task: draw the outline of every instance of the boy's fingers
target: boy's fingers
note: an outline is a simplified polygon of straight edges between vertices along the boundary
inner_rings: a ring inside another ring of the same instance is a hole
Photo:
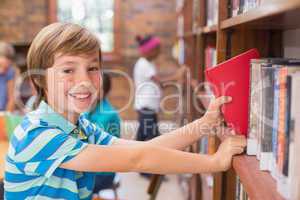
[[[213,104],[215,105],[213,106],[219,107],[224,104],[227,103],[231,102],[232,101],[232,97],[226,96],[220,96],[222,97],[218,97],[218,98],[214,100]]]

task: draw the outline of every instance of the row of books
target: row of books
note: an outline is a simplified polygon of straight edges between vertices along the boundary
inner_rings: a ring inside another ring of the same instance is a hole
[[[206,69],[217,65],[217,54],[216,47],[214,46],[208,45],[205,49],[205,67]]]
[[[208,26],[217,25],[218,23],[218,10],[219,0],[207,0],[206,3],[206,25]]]
[[[236,188],[235,195],[235,200],[249,200],[249,198],[246,191],[245,190],[243,185],[239,177],[237,175],[236,180],[236,185],[235,190]]]
[[[0,140],[9,140],[13,132],[17,125],[21,122],[22,118],[21,116],[9,113],[4,112],[0,112]]]
[[[247,155],[255,155],[260,162],[260,170],[269,171],[277,182],[277,189],[282,196],[288,199],[300,199],[300,197],[295,198],[295,191],[292,186],[299,185],[300,175],[296,169],[299,171],[299,161],[294,152],[300,152],[300,124],[300,107],[297,102],[300,98],[300,60],[277,58],[270,59],[256,59],[251,61],[251,66],[249,116],[249,125]]]
[[[252,9],[258,7],[260,4],[261,0],[232,0],[228,2],[230,2],[229,9],[229,17],[233,17],[243,13],[247,12]]]

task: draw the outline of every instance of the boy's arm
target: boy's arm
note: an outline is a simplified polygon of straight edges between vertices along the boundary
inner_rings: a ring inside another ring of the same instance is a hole
[[[225,103],[229,103],[231,99],[227,97],[221,97],[213,101],[204,117],[193,122],[183,127],[173,131],[167,134],[165,134],[143,143],[148,143],[153,145],[162,146],[168,148],[182,150],[194,143],[198,141],[203,135],[208,135],[213,127],[218,127],[220,122],[222,121],[222,117],[220,111],[221,106]],[[141,142],[118,139],[114,141],[114,145],[123,145],[138,144]]]
[[[12,79],[8,81],[7,84],[7,89],[8,93],[7,100],[6,111],[10,112],[14,111],[15,102],[14,97],[15,81],[16,80]]]
[[[242,153],[246,142],[244,138],[238,137],[231,137],[221,144],[220,151],[213,155],[204,155],[188,153],[176,150],[170,149],[148,144],[146,145],[116,146],[109,146],[89,145],[73,159],[62,164],[59,166],[62,168],[78,171],[97,172],[107,172],[111,171],[116,172],[141,172],[162,174],[185,173],[215,172],[225,170],[230,167],[232,155]]]

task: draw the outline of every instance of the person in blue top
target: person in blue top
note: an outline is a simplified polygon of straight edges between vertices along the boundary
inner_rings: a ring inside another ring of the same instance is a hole
[[[247,141],[243,136],[230,136],[221,143],[217,152],[212,155],[204,155],[186,152],[182,151],[206,135],[215,134],[222,121],[220,109],[223,104],[231,101],[231,97],[220,97],[213,101],[205,115],[201,118],[183,127],[145,142],[134,141],[118,138],[107,133],[89,120],[86,113],[90,111],[94,106],[101,87],[101,57],[100,44],[96,36],[86,29],[76,24],[57,22],[49,25],[42,29],[33,40],[28,53],[27,60],[28,73],[37,93],[34,111],[28,113],[14,131],[5,161],[4,188],[4,200],[40,200],[45,199],[92,200],[96,172],[139,172],[160,174],[218,172],[230,169],[232,157],[243,152]]]
[[[15,70],[12,66],[12,63],[15,55],[15,51],[13,47],[13,46],[8,43],[0,41],[0,111],[7,111],[12,112],[14,109],[15,104],[14,95],[14,88],[15,80],[14,82],[15,74]]]
[[[103,73],[102,80],[102,96],[99,102],[93,110],[88,115],[88,119],[92,122],[97,125],[101,128],[106,132],[116,137],[120,138],[121,120],[117,110],[110,102],[107,97],[111,89],[111,79],[108,73]],[[96,195],[102,190],[108,189],[112,189],[114,183],[114,179],[116,174],[112,172],[110,173],[97,173],[95,180],[95,186],[93,191]]]

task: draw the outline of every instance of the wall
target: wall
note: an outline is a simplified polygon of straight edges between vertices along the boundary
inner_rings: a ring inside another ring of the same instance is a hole
[[[1,0],[0,5],[0,39],[17,44],[22,44],[30,42],[34,36],[41,28],[47,24],[48,13],[47,0],[32,0],[28,1],[24,0]]]

